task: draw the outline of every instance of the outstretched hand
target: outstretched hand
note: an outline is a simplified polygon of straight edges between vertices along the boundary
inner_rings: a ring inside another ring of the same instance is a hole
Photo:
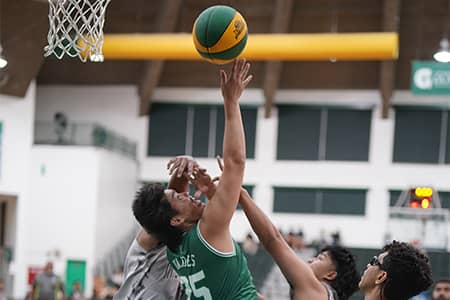
[[[183,156],[178,156],[170,160],[167,165],[167,169],[169,170],[169,175],[176,174],[177,177],[185,177],[189,180],[193,174],[197,172],[200,168],[198,164],[192,157],[185,155]]]
[[[209,199],[215,193],[216,183],[220,180],[220,176],[215,177],[213,178],[207,173],[206,169],[200,169],[194,172],[191,182],[194,186],[196,191],[194,195],[195,198],[199,198],[202,194],[206,194]],[[216,158],[220,171],[223,171],[223,163],[220,156],[216,156]]]
[[[249,84],[253,77],[252,75],[247,75],[250,68],[250,64],[244,59],[237,59],[234,60],[232,69],[229,75],[222,69],[220,70],[221,84],[221,88],[224,101],[231,101],[236,102],[240,97],[245,87]]]
[[[194,197],[198,199],[199,198],[200,198],[202,194],[204,194],[209,198],[214,194],[215,190],[215,186],[213,181],[210,176],[207,172],[206,169],[199,169],[192,177],[191,183],[193,184],[195,188],[195,192]]]

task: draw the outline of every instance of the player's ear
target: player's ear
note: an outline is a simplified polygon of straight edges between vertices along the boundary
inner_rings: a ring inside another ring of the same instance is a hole
[[[176,216],[172,217],[170,221],[170,225],[176,227],[183,223],[184,222],[184,218],[183,218],[179,216]]]
[[[375,284],[379,285],[377,284],[382,284],[388,279],[388,275],[387,272],[383,271],[381,271],[377,277],[375,283]]]
[[[324,277],[324,279],[326,279],[328,281],[332,281],[336,279],[337,273],[336,271],[331,271],[327,273]]]

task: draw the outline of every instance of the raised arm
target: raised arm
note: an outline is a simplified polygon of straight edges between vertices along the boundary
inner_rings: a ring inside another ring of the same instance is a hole
[[[224,100],[225,122],[225,126],[223,146],[224,169],[221,178],[214,195],[210,200],[203,214],[200,225],[200,230],[204,238],[215,248],[222,251],[229,251],[233,247],[230,233],[229,232],[229,224],[238,202],[240,190],[243,178],[245,166],[245,140],[243,127],[239,103],[239,99],[244,89],[252,79],[252,76],[247,76],[250,66],[244,59],[239,59],[234,62],[231,72],[229,76],[221,69],[221,87]]]
[[[279,231],[261,209],[255,203],[245,189],[242,189],[240,195],[240,204],[246,215],[251,225],[264,247],[271,255],[291,285],[294,290],[295,299],[325,299],[326,291],[320,282],[315,276],[312,270],[288,245]]]

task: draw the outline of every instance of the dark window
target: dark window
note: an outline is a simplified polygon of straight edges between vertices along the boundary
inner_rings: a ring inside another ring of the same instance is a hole
[[[255,148],[256,134],[257,114],[257,110],[253,108],[242,108],[241,110],[245,134],[246,146],[246,157],[249,158],[254,158],[255,156]]]
[[[390,197],[390,205],[391,207],[395,206],[395,205],[397,202],[402,192],[398,190],[391,190],[389,191]]]
[[[326,160],[349,161],[368,161],[369,153],[371,118],[371,110],[359,110],[297,106],[291,105],[279,105],[277,153],[277,159],[282,160]]]
[[[289,106],[279,106],[278,115],[278,123],[277,160],[319,160],[319,155],[320,120],[321,114],[321,110],[317,108],[311,108],[296,106]]]
[[[252,198],[253,196],[253,192],[254,186],[252,185],[243,185],[243,186],[247,191]]]
[[[368,161],[371,123],[371,111],[366,111],[348,110],[342,109],[338,110],[334,109],[333,110],[329,109],[327,119],[326,152],[326,160],[355,161]]]
[[[366,190],[342,189],[316,189],[281,187],[275,187],[274,212],[293,213],[305,213],[328,214],[362,215],[366,214],[365,213]]]
[[[149,139],[148,156],[173,156],[185,154],[186,150],[186,131],[187,107],[179,105],[162,105],[154,104],[152,110],[150,117]]]
[[[253,192],[254,186],[252,185],[244,185],[242,186],[246,189],[250,196],[251,197],[253,198]],[[237,210],[242,210],[242,209],[239,203],[238,202]]]
[[[275,194],[273,212],[300,213],[319,213],[316,206],[317,200],[317,189],[287,188],[283,187],[274,187]]]
[[[449,209],[450,209],[450,192],[438,192],[439,198],[440,199],[442,208]]]
[[[366,190],[344,190],[330,189],[328,190],[322,190],[323,197],[322,208],[321,212],[325,214],[338,214],[365,215],[365,208]]]
[[[257,114],[257,110],[253,108],[245,108],[241,107],[241,114],[243,122],[245,135],[246,145],[246,158],[254,158],[255,150],[256,128]],[[223,156],[223,141],[225,121],[224,120],[224,111],[223,107],[217,107],[216,140],[216,144],[215,155],[219,155]]]
[[[446,164],[450,164],[450,122],[449,118],[450,116],[449,111],[445,111],[443,117],[444,117],[443,120],[444,125],[443,128],[446,128],[446,135],[444,135],[446,139],[445,148],[446,146],[445,162]]]
[[[439,158],[441,133],[442,111],[436,110],[426,110],[415,108],[396,107],[395,127],[394,150],[394,162],[434,163],[439,163]]]
[[[214,157],[218,154],[222,155],[222,149],[224,129],[224,114],[223,107],[212,105],[198,105],[154,104],[150,117],[148,156],[173,156],[185,154],[197,157]],[[241,107],[243,121],[246,140],[246,158],[254,158],[255,152],[256,125],[257,119],[257,108]]]
[[[210,125],[210,113],[211,109],[208,107],[199,106],[194,108],[194,118],[193,139],[193,143],[192,145],[193,149],[192,153],[193,157],[208,157],[209,147]]]

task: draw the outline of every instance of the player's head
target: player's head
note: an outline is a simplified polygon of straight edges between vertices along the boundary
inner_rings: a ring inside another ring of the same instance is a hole
[[[44,272],[48,274],[52,274],[53,272],[53,263],[50,261],[49,261],[45,264],[44,268]]]
[[[133,205],[133,213],[140,224],[146,231],[154,236],[163,243],[167,245],[170,249],[174,249],[179,243],[182,233],[191,228],[200,218],[203,212],[204,204],[197,200],[193,200],[187,193],[178,193],[174,190],[170,189],[165,189],[163,185],[159,184],[145,184],[137,193]]]
[[[382,249],[382,253],[374,257],[368,265],[360,281],[359,286],[364,293],[377,289],[384,299],[388,299],[405,300],[420,293],[428,288],[432,284],[431,268],[429,262],[429,258],[423,253],[409,244],[395,241]]]
[[[450,279],[442,279],[435,282],[431,291],[432,300],[450,300]]]
[[[349,250],[340,246],[328,246],[323,249],[315,258],[310,260],[309,264],[315,275],[320,281],[326,281],[329,285],[335,289],[338,294],[340,300],[348,299],[358,288],[359,276],[356,266],[355,258],[354,257]]]

